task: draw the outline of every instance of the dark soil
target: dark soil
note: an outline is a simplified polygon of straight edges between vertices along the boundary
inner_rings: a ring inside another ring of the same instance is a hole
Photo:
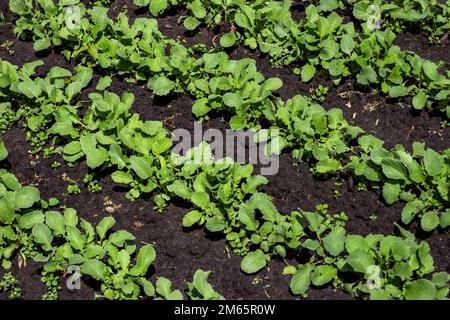
[[[83,176],[88,170],[84,164],[71,168],[63,164],[59,169],[52,169],[51,164],[56,160],[63,162],[58,156],[51,159],[30,157],[24,131],[18,126],[3,135],[3,139],[10,152],[7,165],[23,184],[32,184],[38,187],[43,198],[56,197],[65,205],[75,208],[82,217],[94,223],[110,213],[117,219],[116,229],[127,229],[135,234],[138,244],[151,243],[156,247],[157,257],[151,275],[153,280],[161,276],[171,279],[175,288],[184,290],[198,268],[212,271],[211,282],[217,291],[229,299],[296,299],[289,291],[289,278],[282,275],[284,261],[272,260],[268,268],[254,276],[245,276],[239,268],[241,258],[232,253],[227,253],[225,239],[199,229],[183,230],[181,220],[190,209],[188,203],[173,201],[162,215],[154,211],[151,199],[139,199],[133,202],[124,199],[125,190],[117,185],[107,176],[100,179],[103,190],[98,194],[89,193],[84,186],[80,195],[72,196],[66,194],[69,179],[82,183]],[[358,91],[351,80],[336,88],[328,80],[318,77],[308,84],[303,83],[287,68],[272,68],[268,56],[239,47],[230,52],[232,58],[250,57],[256,59],[259,70],[267,77],[279,76],[285,84],[277,93],[285,100],[297,94],[308,94],[320,84],[331,87],[324,104],[325,108],[337,107],[342,109],[349,122],[386,141],[386,147],[402,144],[409,150],[413,141],[423,141],[429,147],[439,150],[447,149],[450,138],[450,128],[440,128],[441,117],[427,112],[412,112],[410,107],[390,101],[375,93]],[[313,210],[317,204],[327,203],[332,213],[345,212],[350,218],[347,224],[348,232],[365,235],[370,233],[395,234],[394,222],[399,221],[403,203],[386,206],[377,191],[358,191],[351,178],[331,178],[323,181],[314,179],[306,164],[296,164],[288,154],[281,156],[279,173],[269,177],[269,184],[261,189],[272,196],[280,211],[286,213],[296,209]],[[138,112],[143,120],[162,120],[168,129],[184,128],[192,131],[194,118],[191,113],[192,99],[183,95],[174,95],[167,97],[155,97],[144,87],[131,84],[116,78],[108,90],[120,94],[125,91],[135,94],[134,112]],[[6,49],[0,47],[0,57],[18,65],[42,58],[46,64],[37,71],[43,74],[54,65],[71,68],[70,64],[55,51],[41,56],[34,53],[31,42],[17,40],[12,32],[14,17],[7,9],[7,1],[1,1],[0,12],[4,13],[8,23],[0,29],[0,44],[8,40],[13,42],[11,56]],[[218,35],[228,31],[229,26],[223,25],[213,30],[202,28],[195,34],[187,33],[177,21],[181,12],[174,10],[159,20],[160,30],[170,37],[181,39],[187,46],[202,43],[209,47],[214,46]],[[26,267],[18,268],[16,262],[12,271],[24,290],[24,299],[40,299],[46,288],[40,281],[40,265],[29,261]],[[427,241],[431,247],[437,270],[450,272],[448,249],[450,245],[450,235],[435,231],[430,234],[416,233],[419,238]],[[408,40],[401,38],[398,45],[412,44],[410,50],[433,60],[443,59],[450,62],[447,49],[440,53],[414,35]],[[92,299],[97,288],[84,278],[82,290],[71,292],[64,288],[60,294],[60,299]],[[330,288],[311,289],[309,299],[350,299],[348,295],[339,290],[335,291]],[[134,10],[133,0],[118,0],[111,7],[111,14],[115,15],[127,4],[131,20],[138,16],[148,16],[145,10]],[[204,127],[225,130],[228,126],[226,121],[218,114],[205,123]],[[85,100],[88,93],[94,91],[95,83],[85,91],[80,99]],[[301,5],[295,17],[302,18]],[[6,298],[5,294],[0,294],[0,299]],[[411,229],[415,232],[417,226],[413,225]]]
[[[427,33],[408,32],[404,32],[397,35],[396,39],[394,43],[404,50],[408,50],[414,52],[423,58],[436,62],[443,61],[450,64],[450,41],[446,35],[441,37],[441,43],[437,46],[430,44]]]

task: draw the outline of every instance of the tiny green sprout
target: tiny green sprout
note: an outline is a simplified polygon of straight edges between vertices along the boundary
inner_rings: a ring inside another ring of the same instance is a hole
[[[84,176],[83,181],[86,185],[87,184],[92,181],[94,180],[94,174],[92,173],[88,173]]]
[[[57,161],[54,161],[51,166],[53,169],[56,169],[61,167],[61,163]]]
[[[6,40],[0,44],[0,47],[4,49],[8,52],[9,55],[14,55],[15,53],[16,52],[12,49],[14,45],[14,42],[9,40]],[[0,21],[0,25],[1,27],[1,23]]]
[[[5,273],[1,281],[0,282],[0,292],[9,292],[9,299],[12,300],[16,300],[21,298],[22,296],[22,290],[19,285],[17,279],[13,276],[11,272],[6,272],[8,273]]]
[[[333,215],[334,218],[338,220],[344,221],[348,221],[349,219],[348,215],[346,214],[347,213],[341,212],[338,214]]]
[[[342,196],[342,193],[338,190],[334,190],[334,198],[337,199]]]
[[[52,157],[55,153],[55,147],[53,146],[49,147],[48,147],[43,150],[44,154],[44,158],[48,158]]]
[[[365,183],[361,182],[359,182],[357,186],[357,190],[360,192],[365,191],[367,191],[367,185]]]
[[[207,48],[205,44],[201,44],[202,43],[198,44],[194,44],[191,48],[196,52],[199,53],[203,53],[207,52]]]
[[[79,195],[81,192],[80,188],[78,184],[72,184],[67,187],[67,193],[71,195]]]
[[[94,0],[93,3],[94,6],[106,6],[110,5],[113,0]]]
[[[153,209],[159,211],[157,212],[162,213],[167,206],[167,201],[171,199],[170,198],[168,195],[164,194],[159,194],[154,197],[154,203],[155,205]]]
[[[313,98],[319,102],[323,102],[324,101],[329,90],[329,88],[322,85],[320,85],[315,89],[315,93]]]
[[[88,190],[91,192],[96,193],[100,193],[102,190],[102,186],[97,182],[99,181],[91,181],[88,185]]]
[[[59,276],[56,271],[49,271],[43,270],[41,276],[41,282],[44,283],[47,289],[47,292],[42,296],[42,300],[57,300],[58,298],[58,291],[62,289],[60,285],[60,281]]]
[[[87,183],[88,189],[89,191],[95,193],[99,193],[102,191],[102,187],[99,183],[98,180],[96,180],[93,173],[87,173],[83,179],[83,181],[86,185]]]
[[[325,215],[327,213],[329,206],[328,204],[324,203],[325,204],[320,204],[316,205],[316,211],[317,211]]]
[[[369,217],[370,220],[374,222],[377,221],[378,217],[376,214],[371,214]]]

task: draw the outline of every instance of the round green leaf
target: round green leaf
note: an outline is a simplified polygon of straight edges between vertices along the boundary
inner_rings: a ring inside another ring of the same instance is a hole
[[[234,45],[236,43],[237,39],[235,32],[229,32],[227,33],[221,37],[220,42],[221,46],[226,47],[230,47]]]
[[[258,250],[248,253],[244,258],[241,263],[241,270],[246,273],[249,274],[253,274],[257,272],[266,266],[268,258],[268,257],[262,250],[258,249]]]
[[[428,280],[424,279],[420,279],[412,282],[406,285],[404,293],[406,300],[430,300],[434,299],[436,292],[436,288],[434,284]]]
[[[434,212],[427,212],[422,216],[421,221],[421,225],[422,229],[428,232],[433,230],[439,225],[440,221],[440,220],[439,216],[437,212],[433,211]]]

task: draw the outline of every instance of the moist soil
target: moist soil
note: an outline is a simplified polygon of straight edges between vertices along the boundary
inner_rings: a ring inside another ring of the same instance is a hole
[[[39,188],[42,198],[57,197],[62,204],[76,209],[81,217],[95,224],[107,215],[113,215],[117,222],[115,229],[127,229],[135,235],[138,246],[147,243],[154,244],[157,256],[149,275],[153,281],[162,276],[169,278],[174,287],[183,291],[197,269],[213,271],[209,281],[226,299],[299,299],[289,292],[289,278],[282,275],[284,261],[273,259],[266,269],[253,276],[244,275],[239,269],[241,258],[228,250],[224,238],[200,229],[183,229],[182,218],[191,208],[190,203],[173,200],[163,214],[154,211],[151,197],[130,201],[125,199],[125,189],[115,184],[107,174],[99,178],[103,191],[95,195],[82,186],[80,195],[72,196],[65,193],[70,179],[82,185],[82,180],[88,168],[83,164],[68,168],[59,156],[48,159],[31,155],[24,131],[19,124],[1,136],[10,153],[4,165],[16,175],[22,184],[32,184]],[[268,57],[259,52],[238,47],[228,52],[233,59],[249,57],[255,59],[259,70],[267,77],[279,76],[285,85],[277,92],[285,100],[297,94],[309,95],[320,84],[331,88],[323,104],[326,109],[336,107],[342,109],[347,120],[386,142],[387,149],[401,143],[409,150],[413,141],[422,141],[429,147],[441,151],[446,149],[450,140],[450,128],[441,128],[442,115],[424,111],[413,111],[408,103],[396,103],[375,92],[365,91],[356,88],[352,79],[337,87],[327,80],[318,76],[307,84],[301,83],[289,68],[272,68]],[[403,203],[386,206],[377,190],[359,191],[351,177],[331,177],[321,180],[314,178],[306,164],[295,162],[288,153],[280,156],[280,168],[278,174],[268,177],[269,183],[261,189],[272,197],[280,212],[287,213],[298,209],[313,210],[317,204],[326,203],[332,213],[345,212],[349,217],[347,228],[349,233],[365,235],[371,233],[396,234],[394,222],[399,222]],[[108,90],[120,94],[127,91],[136,95],[133,110],[145,120],[161,120],[169,130],[184,128],[192,131],[195,119],[191,113],[192,98],[182,95],[173,95],[166,97],[155,97],[145,87],[125,82],[115,77]],[[31,42],[19,40],[13,34],[14,15],[7,8],[7,1],[1,1],[0,12],[5,15],[6,23],[0,29],[0,45],[10,40],[13,45],[0,48],[0,58],[20,65],[40,58],[45,64],[37,72],[44,75],[55,64],[68,69],[75,67],[55,51],[38,54],[34,53]],[[181,40],[188,46],[201,43],[214,48],[220,36],[230,28],[224,24],[212,29],[202,28],[196,33],[187,32],[178,22],[179,16],[184,14],[183,10],[174,9],[159,20],[160,30],[169,37]],[[426,34],[408,34],[397,37],[398,45],[431,60],[450,62],[448,43],[444,42],[437,48],[428,44]],[[23,289],[25,299],[40,299],[46,288],[40,281],[41,265],[30,261],[19,269],[15,260],[12,271]],[[407,227],[430,244],[437,271],[450,271],[448,252],[450,245],[450,235],[436,231],[425,233],[418,231],[417,223]],[[69,291],[64,286],[59,295],[60,299],[92,299],[99,288],[90,279],[84,278],[81,290]],[[310,290],[308,299],[352,299],[346,292],[326,287]],[[138,16],[149,16],[146,10],[136,9],[130,0],[117,0],[111,6],[110,14],[115,15],[126,6],[131,21]],[[204,123],[204,128],[215,128],[223,131],[228,128],[227,115],[215,115]],[[102,74],[95,74],[93,84],[82,93],[80,101],[87,100],[87,95],[95,90],[95,84]],[[296,5],[295,17],[299,19],[303,16],[302,5]],[[60,161],[63,165],[57,169],[51,168],[53,161]],[[6,294],[0,294],[0,299],[7,299]]]

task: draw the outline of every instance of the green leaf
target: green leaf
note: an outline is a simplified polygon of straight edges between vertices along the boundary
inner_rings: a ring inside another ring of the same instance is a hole
[[[316,267],[314,271],[311,276],[312,282],[315,286],[321,286],[331,281],[336,278],[337,278],[337,269],[334,267],[330,265],[322,265],[317,267]]]
[[[302,243],[302,247],[306,248],[313,251],[317,250],[320,246],[320,244],[317,240],[307,239]]]
[[[151,14],[156,17],[166,9],[167,9],[168,5],[168,1],[166,0],[150,0],[150,4],[149,9]]]
[[[243,100],[241,96],[236,93],[234,93],[228,92],[223,95],[223,100],[224,104],[230,107],[232,107],[236,109],[239,109],[243,103]]]
[[[96,90],[102,91],[104,90],[111,85],[112,81],[112,78],[109,76],[103,76],[99,81],[96,87]]]
[[[67,226],[71,226],[75,227],[78,223],[78,216],[76,210],[75,210],[71,208],[68,208],[64,210],[64,215],[65,225]]]
[[[347,235],[345,246],[346,250],[350,253],[354,252],[355,250],[360,249],[364,251],[368,251],[369,250],[369,246],[367,241],[363,236],[359,235]]]
[[[0,161],[2,161],[7,158],[8,154],[8,152],[2,140],[0,138]]]
[[[237,12],[235,15],[235,21],[237,25],[245,29],[250,29],[252,26],[250,22],[248,17],[243,13],[241,12]]]
[[[97,33],[101,31],[105,30],[108,24],[107,8],[98,6],[97,6],[93,8],[92,8],[90,12],[92,19],[92,20],[95,25],[95,26],[92,31],[92,32]]]
[[[156,257],[156,253],[154,248],[150,245],[146,245],[140,248],[135,265],[131,270],[131,274],[135,276],[143,276],[146,274],[149,267],[154,261]]]
[[[257,272],[265,267],[269,258],[262,250],[258,249],[258,250],[248,253],[244,258],[241,263],[241,270],[246,273],[249,274],[253,274]]]
[[[243,117],[235,115],[230,120],[230,125],[231,129],[236,130],[244,129],[246,126],[246,121]]]
[[[68,78],[72,76],[72,72],[69,70],[57,66],[54,67],[53,66],[47,75],[47,77],[54,79],[63,78]]]
[[[188,30],[194,30],[202,23],[198,19],[192,16],[188,16],[184,21],[183,23],[185,28]]]
[[[100,166],[104,163],[108,161],[109,157],[107,150],[101,147],[102,148],[95,149],[88,153],[87,156],[87,164],[89,168],[94,169]]]
[[[124,270],[128,271],[128,268],[131,260],[130,255],[126,250],[120,250],[117,255],[117,259],[119,266],[122,270]]]
[[[137,280],[138,285],[139,283],[143,289],[146,296],[149,297],[154,297],[155,293],[155,289],[152,283],[148,280],[142,277]]]
[[[446,227],[450,226],[450,209],[445,210],[447,211],[441,213],[440,220],[440,225],[442,228],[446,228]]]
[[[366,66],[361,70],[360,74],[357,75],[357,82],[363,85],[368,85],[371,83],[376,83],[377,81],[377,74],[371,66]]]
[[[29,3],[25,2],[22,0],[10,0],[9,3],[9,8],[11,11],[20,15],[26,14],[28,12],[30,5]]]
[[[316,165],[316,169],[318,173],[324,174],[326,173],[335,171],[339,169],[341,165],[339,161],[335,159],[328,157],[324,159],[319,161]]]
[[[253,207],[259,209],[262,213],[265,221],[274,222],[276,221],[279,214],[276,208],[271,199],[267,194],[258,192],[253,195],[252,196],[250,200],[252,204]]]
[[[424,154],[424,165],[427,172],[430,176],[436,176],[444,172],[445,166],[443,158],[440,154],[435,151],[431,149],[427,149]]]
[[[107,232],[115,225],[116,221],[113,217],[109,216],[104,218],[98,223],[98,224],[96,228],[97,233],[99,236],[101,241],[102,240],[105,238]]]
[[[421,90],[417,95],[415,95],[412,101],[414,108],[420,110],[424,108],[426,104],[428,97],[429,96],[425,93],[426,92]]]
[[[335,57],[338,52],[340,47],[338,43],[329,37],[328,39],[320,41],[320,47],[321,45],[322,49],[319,54],[319,56],[321,60],[330,60]]]
[[[144,180],[150,178],[153,173],[153,168],[150,161],[146,160],[148,159],[144,157],[131,156],[133,157],[130,157],[130,163],[131,167],[133,170],[139,177],[140,178]]]
[[[70,100],[76,95],[80,93],[82,89],[86,87],[92,79],[93,75],[93,69],[89,67],[80,67],[78,73],[76,74],[76,78],[74,82],[71,83],[66,87],[65,92],[68,99]]]
[[[134,4],[137,6],[141,7],[145,7],[145,6],[149,5],[149,4],[151,0],[134,0]]]
[[[26,229],[30,229],[34,227],[35,225],[43,223],[45,219],[44,214],[40,211],[32,211],[20,217],[19,222],[19,226],[22,228]]]
[[[283,83],[281,79],[274,77],[266,80],[263,85],[262,89],[263,93],[265,91],[271,91],[269,92],[275,91],[282,87]]]
[[[0,178],[5,186],[7,187],[5,188],[15,191],[19,191],[21,188],[21,186],[16,177],[12,174],[8,172],[5,172],[7,173],[0,174]]]
[[[222,218],[218,217],[219,216],[214,216],[207,221],[206,226],[207,229],[212,232],[219,232],[224,230],[226,226],[225,223]]]
[[[183,300],[183,296],[181,292],[178,290],[172,291],[171,285],[172,287],[171,281],[163,277],[160,277],[156,282],[156,292],[165,299],[168,300]]]
[[[53,238],[53,236],[51,231],[45,224],[42,223],[35,225],[32,230],[32,234],[35,239],[36,242],[43,245],[43,249],[47,251],[51,250]]]
[[[207,282],[209,275],[210,277],[211,272],[206,272],[200,269],[195,272],[192,283],[188,284],[190,294],[193,299],[216,300],[222,300],[224,299],[220,294],[216,293],[211,285]]]
[[[434,81],[436,81],[437,80],[439,76],[438,69],[436,64],[430,61],[425,61],[423,64],[423,70],[426,76],[430,79]]]
[[[234,45],[236,43],[237,39],[236,34],[233,32],[228,32],[221,37],[220,41],[220,45],[224,47],[230,47]]]
[[[33,47],[34,50],[37,51],[41,51],[46,49],[50,47],[51,46],[51,42],[50,39],[44,38],[43,38],[34,42]]]
[[[190,1],[187,6],[197,18],[201,19],[205,18],[205,17],[207,13],[202,3],[202,1],[198,0],[192,0],[194,1]]]
[[[365,274],[368,272],[370,266],[374,265],[375,263],[374,259],[373,259],[369,253],[360,249],[358,249],[349,254],[349,255],[346,260],[347,263],[352,267],[355,272],[357,272]]]
[[[64,147],[63,152],[66,155],[74,155],[81,152],[82,151],[80,142],[76,141],[72,141]]]
[[[335,227],[327,236],[323,238],[323,242],[325,250],[326,250],[333,256],[338,256],[344,249],[346,238],[345,234],[345,230],[341,227]]]
[[[94,259],[89,259],[85,261],[81,267],[81,274],[85,274],[90,276],[96,280],[102,280],[105,276],[107,269],[106,265],[102,262],[98,260]]]
[[[450,280],[450,275],[446,272],[438,272],[433,274],[432,279],[433,284],[434,284],[439,287],[443,287],[447,285]]]
[[[409,224],[418,213],[423,210],[424,206],[423,202],[419,200],[414,200],[406,204],[402,211],[402,222],[406,224]]]
[[[86,243],[86,237],[82,235],[78,228],[73,226],[67,226],[66,229],[67,235],[67,239],[72,247],[77,250],[83,250]]]
[[[206,98],[203,98],[196,100],[192,107],[192,111],[195,116],[197,117],[201,117],[205,115],[211,110],[209,106],[207,105],[208,101],[208,99]]]
[[[112,174],[111,176],[114,182],[122,184],[130,184],[133,180],[133,176],[129,173],[121,171],[117,171],[113,173]]]
[[[409,94],[409,90],[404,86],[402,85],[398,85],[400,86],[392,86],[389,91],[389,96],[393,97],[394,98],[401,97],[405,96]]]
[[[253,231],[257,230],[259,224],[256,220],[255,215],[255,210],[253,210],[247,205],[242,205],[239,211],[238,218],[240,222],[244,225],[247,230]]]
[[[83,152],[87,158],[87,164],[89,168],[94,169],[100,166],[109,159],[109,155],[106,149],[102,147],[97,148],[97,143],[95,135],[91,134],[83,135],[80,139],[80,145]],[[76,145],[74,145],[73,148],[76,149]]]
[[[164,76],[155,76],[155,77],[149,80],[148,86],[155,94],[160,96],[164,96],[168,94],[172,91],[174,87],[174,83],[171,80]]]
[[[159,140],[152,144],[152,153],[157,156],[164,153],[165,152],[171,148],[173,144],[172,145],[172,140],[169,138],[164,137],[164,138],[159,139]]]
[[[308,263],[300,267],[296,272],[292,278],[290,284],[290,288],[292,292],[296,295],[304,295],[308,290],[310,286],[311,280],[311,273],[314,269],[313,265]]]
[[[205,192],[201,191],[198,191],[193,193],[190,200],[192,201],[192,203],[201,208],[205,210],[206,210],[209,208],[210,204],[210,199],[209,195]]]
[[[425,279],[420,279],[407,284],[406,285],[404,291],[404,295],[406,300],[433,300],[436,294],[436,288],[434,284],[430,281]]]
[[[109,240],[111,243],[119,247],[122,247],[126,242],[135,240],[135,239],[134,235],[129,232],[125,230],[120,230],[110,235]]]
[[[320,2],[319,9],[322,11],[330,11],[335,10],[339,8],[339,4],[338,0],[321,0]]]
[[[421,221],[421,225],[422,229],[428,232],[434,230],[439,225],[440,221],[440,219],[438,213],[434,211],[430,212],[427,212],[422,216]]]
[[[316,69],[313,65],[309,64],[307,64],[303,66],[301,70],[301,76],[302,82],[307,82],[309,81],[313,78],[316,71]]]
[[[192,226],[200,221],[203,215],[202,213],[197,210],[194,210],[189,212],[184,216],[182,224],[184,228],[185,227],[188,228]]]
[[[344,35],[343,35],[340,41],[340,47],[343,52],[350,55],[353,50],[354,46],[354,42],[351,36],[347,34],[346,34]]]
[[[40,199],[40,193],[38,189],[34,187],[30,186],[26,186],[16,193],[15,206],[15,208],[21,209],[28,208],[32,207],[34,203],[38,202]]]
[[[407,181],[408,179],[408,175],[407,170],[402,163],[396,160],[392,159],[383,159],[382,162],[382,169],[385,176],[391,179],[398,180],[402,180]]]
[[[192,191],[190,189],[187,183],[187,182],[180,180],[176,180],[167,188],[168,190],[181,198],[186,200],[190,200],[192,195]]]
[[[386,182],[383,187],[383,191],[382,191],[384,199],[388,205],[395,203],[398,199],[400,192],[401,188],[399,184],[395,183]]]

